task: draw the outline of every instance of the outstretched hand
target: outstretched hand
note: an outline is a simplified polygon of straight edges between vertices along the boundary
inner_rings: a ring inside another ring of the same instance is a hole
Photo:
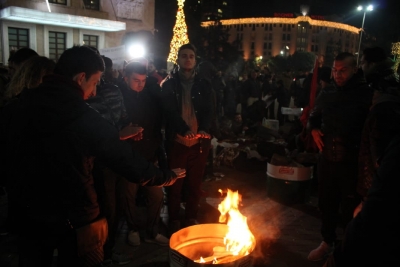
[[[184,137],[188,139],[193,139],[204,138],[211,139],[211,135],[203,131],[200,131],[196,134],[195,134],[191,131],[190,130],[185,133]]]
[[[141,135],[142,131],[143,133],[143,128],[141,127],[134,126],[131,124],[129,124],[129,125],[120,130],[119,134],[120,138],[120,140],[126,140],[130,138],[134,138],[135,137]]]
[[[324,144],[321,138],[324,135],[320,129],[313,129],[311,132],[311,134],[319,150],[322,151],[322,150],[324,146]]]
[[[176,175],[178,180],[179,177],[180,178],[184,178],[186,175],[186,169],[178,168],[173,169],[172,170]]]

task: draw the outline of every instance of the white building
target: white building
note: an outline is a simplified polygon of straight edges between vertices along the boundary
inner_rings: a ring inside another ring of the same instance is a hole
[[[0,46],[0,62],[6,63],[12,50],[16,50],[23,47],[28,47],[38,52],[38,54],[52,59],[57,60],[64,50],[78,44],[84,44],[96,47],[98,49],[120,46],[129,34],[133,32],[146,31],[153,33],[154,27],[155,0],[0,0],[0,21],[1,25]]]
[[[285,57],[298,51],[305,51],[328,56],[333,55],[336,51],[349,52],[353,53],[357,52],[360,29],[343,23],[328,21],[321,16],[296,16],[292,13],[284,14],[279,13],[274,17],[252,18],[226,19],[220,21],[224,29],[228,30],[230,43],[235,43],[240,51],[242,51],[245,60],[251,60],[262,57],[266,59],[281,54]],[[207,21],[202,23],[203,28],[213,27],[214,21]]]

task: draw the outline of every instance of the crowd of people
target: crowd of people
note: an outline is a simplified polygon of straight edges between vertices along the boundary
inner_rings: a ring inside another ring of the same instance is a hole
[[[87,46],[75,46],[66,50],[56,62],[39,55],[33,49],[21,48],[10,56],[8,67],[1,69],[0,108],[1,184],[8,195],[8,211],[6,224],[1,226],[3,231],[18,234],[19,266],[51,266],[54,249],[58,251],[57,266],[99,266],[113,262],[125,265],[131,261],[119,248],[116,239],[121,220],[125,220],[129,229],[125,242],[132,246],[139,246],[143,241],[165,246],[169,244],[169,236],[184,227],[198,224],[197,217],[202,192],[201,187],[207,163],[212,152],[211,139],[233,138],[256,132],[264,119],[278,120],[281,126],[289,119],[280,109],[291,104],[308,112],[302,132],[310,134],[317,153],[318,202],[321,218],[322,243],[308,255],[310,261],[326,260],[326,266],[338,266],[392,263],[396,261],[395,247],[386,242],[388,236],[400,237],[397,227],[399,217],[395,158],[399,156],[400,112],[400,90],[398,74],[393,70],[393,63],[380,47],[365,48],[359,66],[354,55],[346,52],[336,55],[332,67],[324,66],[323,57],[318,58],[317,78],[313,72],[294,75],[289,71],[275,75],[268,68],[254,69],[242,75],[234,68],[224,73],[206,59],[198,64],[196,48],[190,44],[180,46],[175,68],[167,75],[160,75],[152,60],[130,60],[121,71],[116,71],[110,58],[100,55],[97,49]],[[160,212],[164,203],[168,208],[168,234],[160,232]],[[143,198],[147,209],[144,219],[138,209],[137,200]],[[339,242],[336,235],[337,226],[346,229],[344,241]],[[185,203],[184,215],[181,210],[181,202]],[[295,149],[307,149],[297,143]]]

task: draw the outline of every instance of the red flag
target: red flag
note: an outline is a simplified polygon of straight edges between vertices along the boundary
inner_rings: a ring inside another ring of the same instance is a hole
[[[304,128],[306,126],[308,120],[309,114],[313,107],[314,107],[316,95],[318,84],[318,71],[319,65],[318,58],[317,56],[315,63],[314,70],[313,70],[311,83],[310,92],[309,104],[303,110],[300,120],[302,123]]]

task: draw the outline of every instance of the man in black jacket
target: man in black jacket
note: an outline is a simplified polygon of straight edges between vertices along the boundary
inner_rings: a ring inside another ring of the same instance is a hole
[[[12,181],[13,193],[19,195],[20,203],[19,262],[21,266],[51,266],[54,249],[58,249],[57,266],[96,266],[103,261],[103,245],[108,231],[101,216],[92,174],[93,162],[95,158],[103,164],[130,181],[144,185],[163,186],[173,184],[176,179],[184,176],[185,171],[181,169],[173,171],[166,170],[162,171],[133,151],[129,145],[120,140],[118,130],[104,119],[84,101],[93,95],[104,69],[104,62],[96,52],[86,46],[76,46],[65,51],[58,60],[53,75],[44,77],[42,84],[37,88],[25,90],[13,108],[13,112],[1,115],[8,116],[7,125],[2,130],[7,147],[4,153],[8,153],[6,170],[7,178]]]
[[[320,152],[320,158],[318,162],[319,204],[321,215],[321,233],[324,240],[319,247],[310,252],[308,259],[312,261],[320,260],[332,253],[336,239],[336,229],[339,217],[339,210],[341,210],[342,225],[345,229],[346,224],[352,219],[354,209],[358,205],[360,198],[356,191],[358,168],[358,158],[362,129],[372,101],[372,91],[368,86],[361,73],[357,69],[355,57],[349,53],[341,53],[335,58],[332,70],[334,85],[325,87],[316,100],[315,106],[311,111],[308,123],[308,127]]]
[[[129,122],[133,125],[139,126],[144,130],[139,135],[126,141],[145,158],[156,165],[162,166],[166,166],[165,152],[163,148],[161,127],[163,118],[159,101],[160,87],[154,77],[150,78],[147,75],[147,70],[145,65],[140,62],[133,61],[128,64],[125,69],[125,82],[120,84],[121,92],[122,92]],[[130,231],[128,234],[128,243],[133,246],[137,246],[141,244],[140,233],[141,228],[145,228],[144,242],[153,243],[165,246],[169,245],[169,239],[159,232],[160,211],[163,203],[164,195],[163,191],[161,187],[143,187],[138,184],[122,182],[120,195],[122,206]],[[139,214],[136,201],[139,192],[143,192],[146,200],[146,219],[142,220],[136,215]],[[145,227],[140,226],[140,221],[146,221]]]
[[[209,81],[199,78],[195,71],[196,58],[196,50],[193,45],[189,44],[182,45],[178,52],[178,69],[162,83],[161,94],[163,111],[166,117],[166,132],[169,163],[170,168],[185,168],[187,171],[186,179],[181,179],[168,189],[169,230],[172,233],[180,229],[181,225],[179,214],[182,197],[186,203],[185,212],[185,226],[196,224],[198,208],[201,196],[201,184],[208,154],[211,145],[209,132],[211,125],[213,113],[211,85]]]

